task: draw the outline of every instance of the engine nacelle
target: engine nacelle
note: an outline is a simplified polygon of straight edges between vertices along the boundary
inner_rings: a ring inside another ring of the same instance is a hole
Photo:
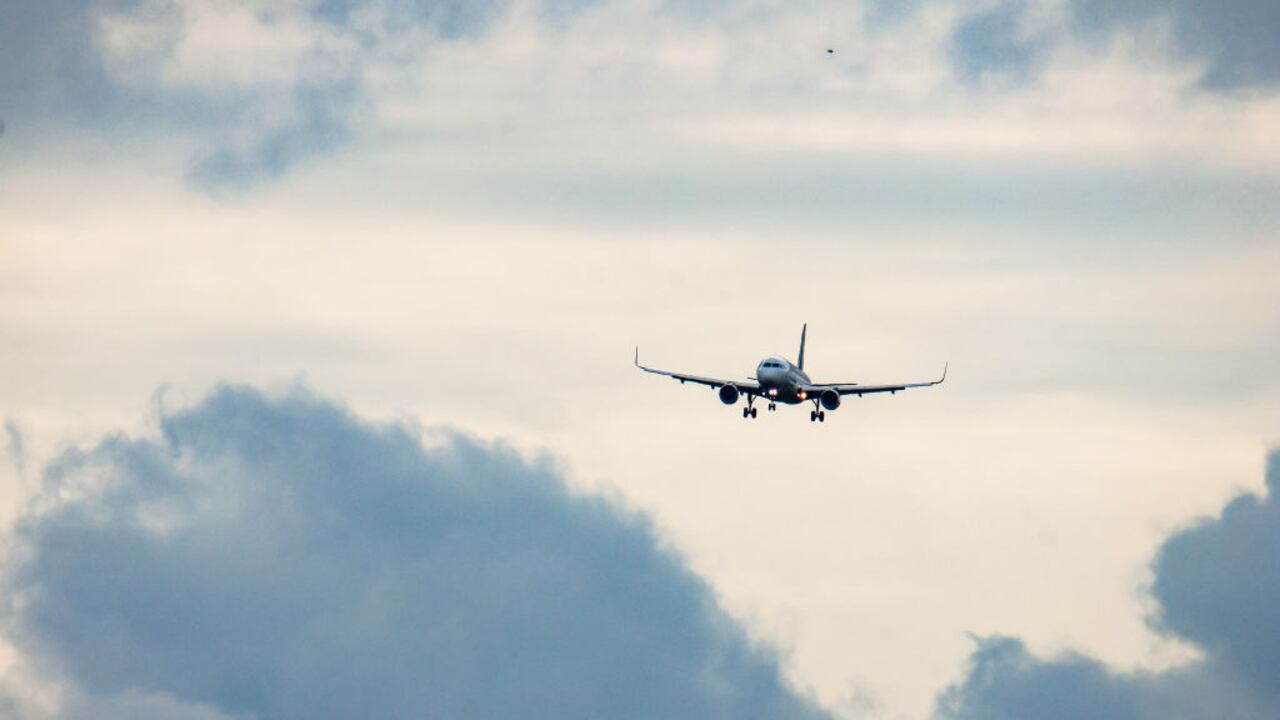
[[[834,390],[828,389],[821,394],[820,399],[821,405],[827,410],[833,411],[839,408],[841,402],[841,398],[838,392]]]
[[[732,405],[736,403],[740,394],[739,390],[732,384],[725,384],[719,388],[718,393],[720,400],[727,405]]]

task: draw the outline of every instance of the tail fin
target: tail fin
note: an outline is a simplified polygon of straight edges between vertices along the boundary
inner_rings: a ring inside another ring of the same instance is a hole
[[[798,358],[798,368],[802,371],[804,370],[805,354],[805,339],[807,331],[807,323],[803,325]]]

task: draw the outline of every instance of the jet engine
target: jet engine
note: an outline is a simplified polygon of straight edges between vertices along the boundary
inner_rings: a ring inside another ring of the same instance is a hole
[[[732,384],[725,384],[719,388],[718,393],[720,400],[727,405],[732,405],[736,403],[739,397],[739,390]]]
[[[835,411],[840,406],[841,402],[840,394],[836,390],[828,389],[821,394],[820,399],[821,405],[827,410]]]

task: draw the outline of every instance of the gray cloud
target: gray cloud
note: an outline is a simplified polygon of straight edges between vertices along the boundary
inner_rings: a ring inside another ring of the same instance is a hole
[[[163,0],[71,0],[56,3],[14,0],[0,9],[0,110],[17,142],[29,144],[32,135],[69,128],[179,135],[197,145],[185,174],[197,185],[208,188],[243,188],[278,176],[307,161],[339,151],[360,136],[360,112],[368,101],[365,77],[389,38],[399,54],[406,33],[427,30],[428,42],[445,43],[482,36],[510,8],[510,0],[318,0],[285,9],[239,0],[266,23],[308,19],[282,36],[315,31],[309,49],[326,74],[301,76],[282,86],[194,87],[159,81],[158,71],[190,28],[183,5]],[[1219,89],[1269,85],[1280,79],[1280,45],[1270,41],[1280,29],[1279,6],[1260,0],[1236,0],[1212,6],[1183,0],[1170,6],[1145,0],[1116,3],[1074,0],[1067,29],[1025,36],[1021,27],[1027,0],[1005,0],[958,21],[947,51],[960,77],[972,81],[993,73],[1023,80],[1032,77],[1055,37],[1066,31],[1101,39],[1124,27],[1143,33],[1149,19],[1170,16],[1181,49],[1209,61],[1204,86]],[[100,21],[106,16],[148,27],[146,46],[113,55],[105,47]],[[732,11],[724,3],[661,4],[658,11],[681,17],[685,22],[715,24]],[[865,10],[874,32],[923,6],[922,0],[905,3],[871,3]],[[591,0],[539,0],[536,13],[554,25],[595,3]],[[120,80],[121,68],[130,69],[128,82]]]
[[[1157,0],[1129,0],[1125,2],[1110,0],[1073,0],[1071,7],[1075,26],[1081,30],[1108,33],[1120,28],[1142,31],[1142,23],[1155,18],[1170,19],[1180,49],[1188,55],[1209,63],[1201,84],[1208,88],[1224,90],[1273,85],[1280,81],[1280,43],[1275,42],[1280,33],[1280,5],[1270,0],[1228,0],[1212,3],[1184,0],[1161,2]]]
[[[601,498],[570,494],[553,468],[455,434],[425,450],[414,432],[402,425],[371,425],[301,390],[273,400],[249,388],[221,388],[194,408],[163,418],[161,441],[112,436],[90,451],[69,451],[45,469],[43,495],[17,528],[20,560],[6,569],[8,595],[24,598],[6,617],[10,636],[37,670],[60,679],[88,698],[115,698],[116,707],[181,705],[191,717],[321,718],[378,717],[650,717],[817,718],[825,715],[786,686],[773,653],[750,643],[743,630],[718,607],[712,591],[660,543],[646,520]]]
[[[1073,718],[1104,720],[1153,720],[1157,718],[1262,720],[1280,716],[1280,568],[1275,561],[1280,554],[1280,452],[1272,454],[1267,477],[1268,494],[1263,498],[1247,495],[1232,501],[1218,518],[1206,520],[1169,538],[1157,554],[1152,594],[1160,607],[1152,625],[1162,631],[1196,644],[1204,653],[1204,660],[1163,673],[1114,673],[1097,661],[1074,653],[1044,661],[1032,656],[1017,639],[1001,637],[980,639],[965,679],[939,695],[938,717],[950,720],[1049,720]]]
[[[91,0],[70,0],[52,3],[41,0],[11,0],[0,9],[0,113],[12,122],[30,122],[42,116],[67,117],[85,119],[109,106],[115,93],[101,62],[93,20]]]
[[[185,30],[184,12],[173,3],[138,0],[79,0],[52,3],[39,0],[15,0],[0,11],[0,116],[6,117],[13,133],[31,144],[36,135],[70,127],[106,132],[162,130],[189,134],[205,147],[193,161],[192,176],[207,184],[242,185],[276,174],[305,157],[334,150],[345,142],[350,134],[337,126],[354,97],[349,77],[321,84],[300,79],[294,91],[298,119],[275,127],[254,122],[268,98],[266,89],[243,87],[216,92],[196,87],[163,87],[155,81],[138,81],[163,62]],[[102,22],[109,17],[120,22],[145,24],[152,32],[145,47],[130,48],[125,57],[111,58],[102,38]],[[144,68],[130,83],[121,82],[109,68],[113,64],[118,68]],[[248,137],[237,147],[225,141],[230,134]]]
[[[164,693],[145,693],[129,690],[116,695],[105,697],[72,697],[59,712],[59,720],[235,720],[206,706],[182,702]]]
[[[378,40],[414,29],[431,28],[442,41],[481,34],[509,6],[505,0],[472,3],[455,0],[320,0],[304,10],[325,23],[339,36],[356,40],[361,50],[339,61],[324,50],[325,38],[315,38],[310,65],[330,70],[325,77],[301,76],[282,95],[292,101],[287,121],[269,120],[280,116],[281,88],[245,86],[217,89],[164,86],[153,79],[140,81],[162,63],[186,30],[183,8],[169,2],[138,0],[75,0],[53,3],[36,0],[15,0],[0,10],[0,112],[17,134],[28,136],[65,126],[111,131],[132,129],[149,132],[161,130],[190,134],[200,147],[193,158],[187,176],[206,188],[242,188],[278,176],[309,158],[329,154],[347,145],[355,135],[353,116],[365,99],[363,67],[377,47]],[[152,34],[135,56],[112,58],[103,43],[101,27],[104,17],[127,23],[145,22]],[[129,83],[121,82],[110,69],[111,65],[143,68]],[[353,19],[358,10],[377,20],[377,32]],[[280,22],[285,18],[257,8],[257,15],[265,21]]]
[[[322,84],[300,83],[292,92],[295,106],[299,109],[299,120],[281,125],[259,124],[247,119],[242,121],[252,129],[242,141],[225,139],[214,143],[194,158],[188,171],[188,177],[198,185],[213,190],[225,188],[243,189],[262,179],[278,177],[305,160],[340,148],[352,140],[351,111],[361,100],[363,92],[357,79],[349,76],[345,81]]]
[[[1229,0],[1215,4],[1184,0],[1171,3],[1152,0],[1071,0],[1068,6],[1068,31],[1079,37],[1105,40],[1120,29],[1145,36],[1155,32],[1151,21],[1166,20],[1171,24],[1178,51],[1188,58],[1207,63],[1200,83],[1207,90],[1228,90],[1275,85],[1280,79],[1280,44],[1274,41],[1280,34],[1280,4],[1265,0]],[[1022,0],[1004,0],[991,9],[961,19],[954,31],[949,52],[953,65],[962,77],[971,78],[990,72],[1007,72],[1026,77],[1034,69],[1036,60],[1058,37],[1047,34],[1032,39],[1022,36],[1020,22],[1026,3]]]
[[[1160,629],[1188,640],[1204,649],[1210,659],[1236,675],[1257,692],[1275,702],[1276,715],[1280,717],[1280,452],[1272,456],[1267,475],[1268,494],[1263,498],[1246,494],[1227,505],[1220,517],[1178,534],[1163,545],[1156,559],[1153,593],[1161,608],[1154,624]]]
[[[24,437],[20,426],[13,419],[5,419],[4,428],[6,437],[5,446],[5,451],[10,461],[20,473],[25,471],[26,459],[26,453]]]
[[[448,38],[473,37],[480,34],[510,6],[510,0],[474,0],[470,2],[455,0],[319,0],[309,8],[313,16],[337,27],[347,27],[356,13],[375,8],[382,19],[383,30],[393,32],[398,28],[427,26],[436,28],[441,35]]]
[[[1026,9],[1026,0],[1006,0],[987,11],[965,17],[958,23],[952,35],[949,54],[952,63],[961,76],[971,81],[990,73],[1005,73],[1017,78],[1027,78],[1044,50],[1044,43],[1022,37],[1020,26]]]
[[[963,685],[949,688],[939,700],[940,715],[945,718],[982,718],[986,720],[1057,718],[1084,719],[1137,718],[1136,700],[1123,678],[1112,676],[1098,663],[1078,655],[1069,655],[1050,662],[1042,662],[1031,656],[1019,640],[1004,637],[978,639],[978,648],[970,658],[971,669]]]

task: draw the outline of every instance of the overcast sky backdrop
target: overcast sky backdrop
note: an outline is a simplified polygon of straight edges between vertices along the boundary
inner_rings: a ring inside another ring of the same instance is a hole
[[[3,697],[18,718],[141,717],[511,717],[515,706],[544,717],[639,717],[1046,718],[1084,696],[1073,717],[1273,718],[1280,714],[1280,509],[1266,490],[1267,453],[1280,434],[1280,5],[1270,1],[668,2],[661,0],[67,0],[6,0],[0,13],[0,406],[5,429],[0,508],[6,535]],[[746,423],[711,392],[640,374],[630,364],[636,344],[648,365],[745,378],[764,354],[795,355],[801,323],[809,322],[807,368],[818,381],[930,380],[950,361],[943,387],[848,401],[819,426],[791,407]]]

